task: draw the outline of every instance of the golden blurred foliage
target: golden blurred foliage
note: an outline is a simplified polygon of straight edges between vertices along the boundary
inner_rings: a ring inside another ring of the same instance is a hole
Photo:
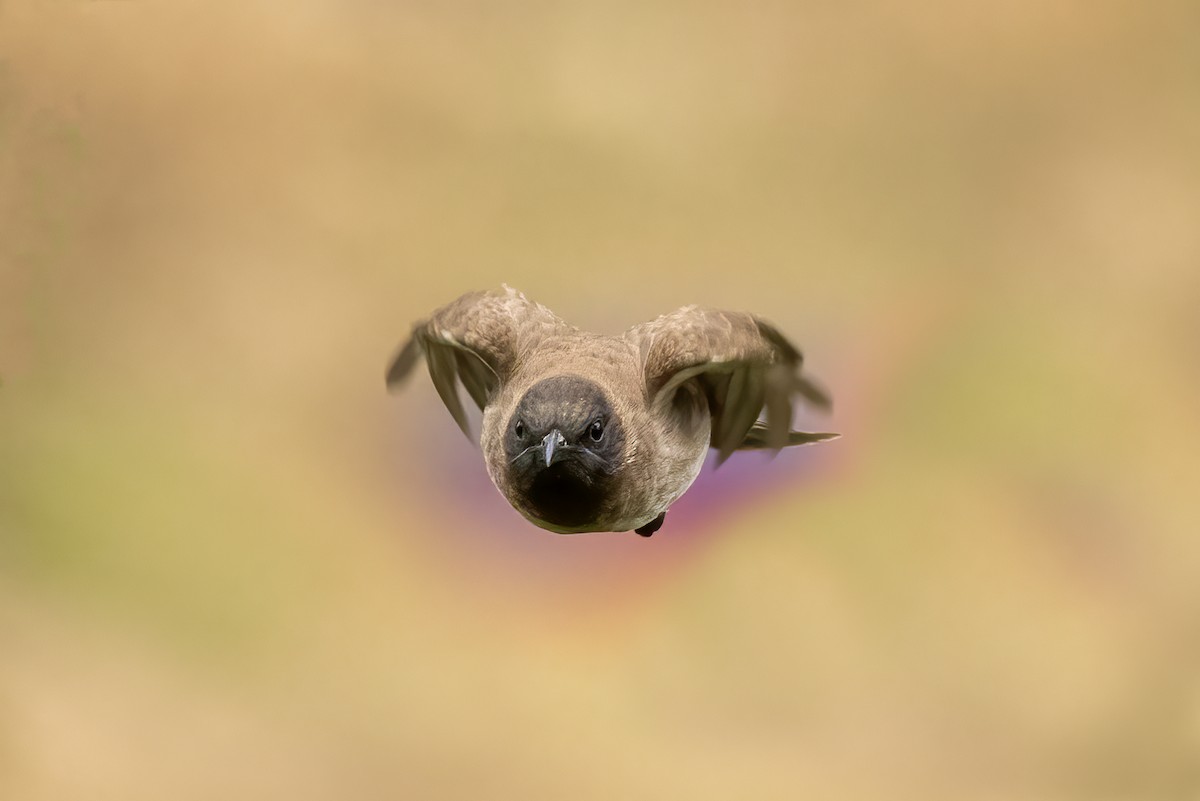
[[[0,799],[213,799],[1179,799],[1200,797],[1200,9],[1185,2],[850,3],[461,3],[0,0]],[[460,293],[508,282],[581,325],[613,331],[691,301],[760,312],[798,341],[835,397],[841,441],[770,462],[737,456],[652,541],[621,534],[557,537],[523,524],[486,483],[481,462],[421,380],[397,398],[384,394],[382,369],[411,322]]]

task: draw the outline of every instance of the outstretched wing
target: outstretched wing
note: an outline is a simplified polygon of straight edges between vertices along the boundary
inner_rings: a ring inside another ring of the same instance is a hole
[[[721,462],[737,449],[778,448],[835,438],[837,434],[796,432],[790,430],[793,397],[799,395],[816,408],[829,409],[830,397],[801,372],[802,356],[776,329],[753,315],[688,306],[630,330],[629,335],[640,346],[647,391],[655,408],[663,414],[674,414],[679,407],[672,403],[675,393],[688,382],[694,382],[706,397],[712,418],[710,444],[718,450]],[[766,425],[757,421],[765,407],[767,415]]]
[[[547,308],[529,300],[521,293],[506,286],[496,290],[468,293],[435,311],[428,319],[414,325],[411,338],[402,346],[388,368],[386,379],[389,390],[396,390],[424,353],[431,378],[440,397],[463,432],[469,436],[467,420],[455,383],[461,382],[474,402],[483,409],[502,381],[510,375],[526,350],[546,335],[567,326]]]

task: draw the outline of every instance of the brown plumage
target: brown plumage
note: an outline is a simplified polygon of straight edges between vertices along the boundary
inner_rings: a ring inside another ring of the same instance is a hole
[[[798,395],[817,408],[828,409],[829,397],[801,373],[802,355],[775,329],[753,315],[688,306],[613,336],[593,334],[568,325],[548,309],[509,287],[463,295],[418,324],[387,370],[387,385],[395,389],[424,353],[435,388],[463,432],[470,434],[456,384],[460,382],[484,414],[480,441],[490,478],[514,507],[535,525],[560,533],[634,530],[648,537],[661,525],[667,509],[694,481],[711,446],[721,462],[737,449],[772,449],[833,439],[837,434],[790,431],[793,396]]]

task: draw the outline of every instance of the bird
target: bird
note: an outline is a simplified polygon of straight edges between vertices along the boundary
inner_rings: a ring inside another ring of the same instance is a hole
[[[840,434],[791,431],[792,405],[797,396],[819,411],[831,408],[830,396],[802,371],[802,355],[777,329],[756,315],[688,305],[615,335],[601,335],[579,329],[509,286],[466,293],[417,322],[388,365],[385,381],[390,392],[399,389],[423,355],[435,389],[463,433],[472,438],[458,384],[483,413],[479,442],[489,477],[513,508],[534,525],[557,534],[631,531],[648,538],[663,525],[668,508],[684,494],[698,476],[710,449],[716,449],[718,466],[737,450],[771,450],[832,440]]]

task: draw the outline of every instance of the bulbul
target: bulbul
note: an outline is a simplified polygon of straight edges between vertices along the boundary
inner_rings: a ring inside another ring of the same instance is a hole
[[[820,442],[839,435],[790,431],[792,403],[796,396],[821,409],[829,408],[830,398],[801,372],[802,356],[776,329],[754,315],[687,306],[614,336],[593,334],[569,325],[545,307],[506,286],[494,291],[467,293],[418,323],[387,369],[387,386],[395,390],[423,354],[434,386],[461,430],[471,436],[456,384],[460,383],[483,413],[480,443],[490,478],[515,509],[535,525],[557,533],[631,530],[648,537],[661,527],[668,509],[695,481],[710,447],[718,450],[718,464],[738,449],[770,449]]]

